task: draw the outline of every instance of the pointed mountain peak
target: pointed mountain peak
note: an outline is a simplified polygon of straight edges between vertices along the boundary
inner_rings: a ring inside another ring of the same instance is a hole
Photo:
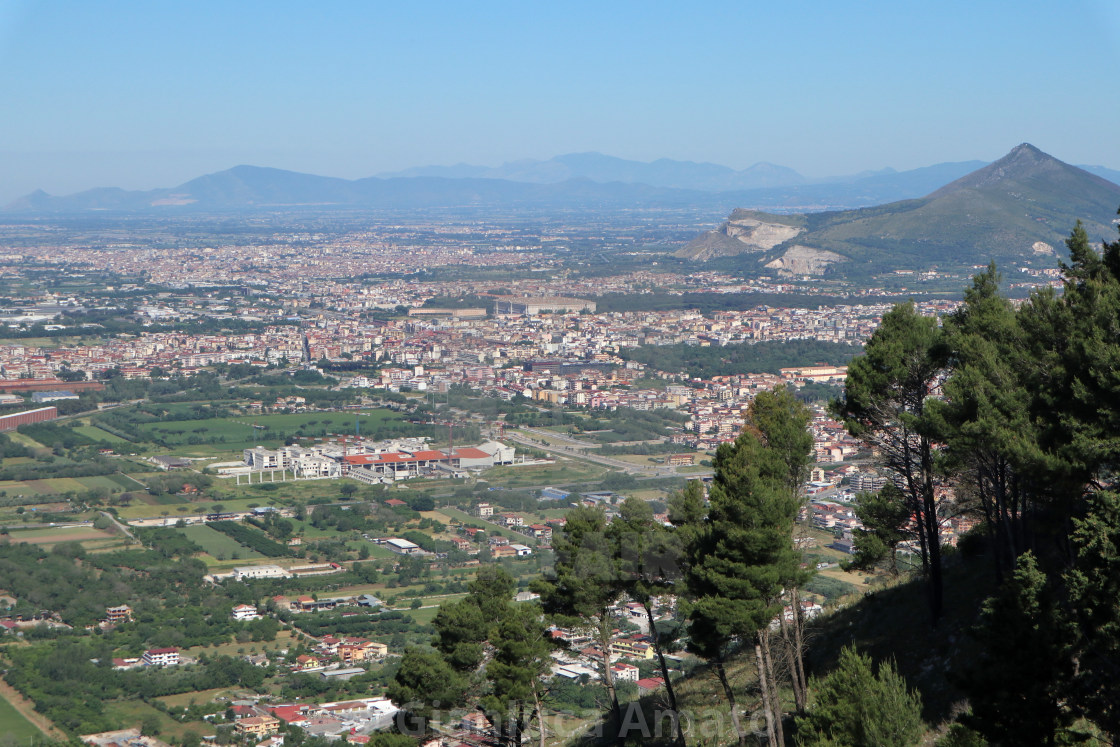
[[[1075,182],[1085,178],[1096,181],[1105,181],[1059,160],[1028,143],[1022,143],[998,160],[955,181],[932,193],[929,198],[941,197],[963,190],[983,190],[1014,182],[1032,182],[1043,180],[1051,182],[1053,187],[1059,187],[1054,181],[1065,182]]]

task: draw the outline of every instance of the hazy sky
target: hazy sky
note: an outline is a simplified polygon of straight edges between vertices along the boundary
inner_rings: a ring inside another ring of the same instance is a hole
[[[487,164],[590,150],[646,162],[660,157],[713,162],[741,169],[761,160],[786,165],[812,177],[889,167],[905,169],[947,161],[997,158],[1024,140],[1067,162],[1120,167],[1120,4],[1114,0],[925,2],[703,1],[458,2],[151,2],[0,0],[0,203],[39,187],[59,195],[94,186],[154,188],[244,163],[353,178],[420,165],[464,163]]]

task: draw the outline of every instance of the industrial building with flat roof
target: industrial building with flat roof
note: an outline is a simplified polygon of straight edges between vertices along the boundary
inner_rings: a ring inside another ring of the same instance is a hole
[[[20,426],[25,425],[53,420],[58,417],[57,407],[51,406],[0,416],[0,432],[10,431],[14,430]]]
[[[596,310],[596,303],[585,299],[562,297],[531,297],[525,298],[507,297],[496,300],[495,305],[495,314],[503,314],[532,316],[543,313],[575,313],[587,311],[593,314]]]

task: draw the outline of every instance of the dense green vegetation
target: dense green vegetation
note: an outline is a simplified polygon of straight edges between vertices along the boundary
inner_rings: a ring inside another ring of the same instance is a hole
[[[898,298],[887,296],[865,296],[851,297],[828,295],[809,295],[802,293],[711,293],[694,292],[673,293],[657,291],[637,294],[607,293],[595,297],[597,312],[660,311],[693,309],[709,315],[713,312],[749,310],[761,307],[817,309],[847,304],[891,304],[897,302]],[[919,292],[915,297],[923,298]]]
[[[106,642],[94,641],[64,640],[27,648],[8,648],[5,653],[10,664],[6,676],[8,682],[36,702],[38,708],[57,725],[74,733],[87,733],[111,730],[118,724],[106,714],[104,705],[107,700],[125,697],[144,698],[230,686],[253,688],[262,686],[267,674],[265,670],[238,658],[218,657],[198,666],[119,671],[111,667],[112,649]]]
[[[845,365],[860,352],[860,346],[811,340],[793,340],[789,341],[766,341],[753,344],[702,347],[683,343],[665,346],[643,346],[623,349],[620,354],[624,359],[637,361],[660,371],[679,372],[691,377],[708,378],[746,373],[779,373],[780,369],[805,365],[807,361],[823,365]]]
[[[867,346],[867,354],[850,365],[844,400],[835,406],[853,434],[876,446],[885,467],[903,478],[902,512],[895,512],[890,499],[874,510],[861,553],[870,558],[891,545],[905,516],[915,515],[929,608],[935,622],[944,614],[946,595],[960,592],[943,584],[945,562],[937,528],[949,510],[971,509],[982,519],[983,538],[998,586],[971,627],[971,657],[957,668],[956,683],[968,696],[973,712],[962,721],[993,744],[1052,744],[1059,740],[1084,741],[1096,729],[1114,740],[1120,732],[1120,714],[1106,674],[1120,668],[1120,616],[1115,568],[1120,557],[1120,448],[1116,439],[1120,389],[1113,372],[1120,357],[1120,241],[1107,242],[1099,255],[1079,223],[1067,243],[1071,259],[1061,294],[1045,288],[1017,308],[999,293],[999,277],[994,265],[974,279],[963,304],[940,328],[917,316],[912,306],[895,307]],[[959,491],[955,505],[936,499],[933,482],[951,479]],[[930,382],[939,382],[945,398],[930,398]]]

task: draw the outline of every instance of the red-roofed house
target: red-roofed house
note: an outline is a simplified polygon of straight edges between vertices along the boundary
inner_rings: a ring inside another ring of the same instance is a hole
[[[308,710],[308,706],[304,705],[283,705],[281,706],[274,706],[267,709],[274,717],[286,723],[297,725],[306,720],[306,714]]]

